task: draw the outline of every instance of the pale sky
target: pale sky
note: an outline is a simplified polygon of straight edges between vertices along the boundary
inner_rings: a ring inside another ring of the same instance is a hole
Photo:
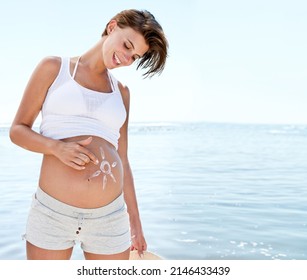
[[[255,1],[239,0],[144,0],[140,1],[66,0],[9,0],[5,1],[1,0],[0,10],[1,62],[0,72],[1,82],[0,123],[11,123],[27,82],[34,68],[43,57],[51,55],[62,56],[79,56],[97,43],[107,22],[119,11],[131,8],[146,9],[153,13],[164,29],[170,44],[169,55],[165,71],[159,76],[144,80],[141,75],[142,71],[135,71],[135,66],[113,71],[114,75],[131,89],[131,105],[130,120],[139,122],[182,121],[235,122],[246,123],[307,123],[307,0],[259,0]]]

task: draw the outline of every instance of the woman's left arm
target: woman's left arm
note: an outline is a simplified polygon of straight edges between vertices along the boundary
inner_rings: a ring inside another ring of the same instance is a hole
[[[139,255],[143,255],[143,251],[147,250],[147,246],[143,232],[141,222],[138,206],[133,177],[131,169],[128,158],[128,126],[129,118],[130,96],[129,88],[122,86],[119,82],[119,86],[121,91],[124,104],[126,109],[127,115],[125,122],[120,130],[120,136],[118,146],[118,152],[122,162],[124,174],[124,196],[128,211],[130,219],[131,235],[132,243],[131,250],[135,249],[138,250]]]

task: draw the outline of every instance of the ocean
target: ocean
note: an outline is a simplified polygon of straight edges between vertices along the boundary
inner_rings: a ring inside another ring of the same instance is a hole
[[[165,259],[180,260],[269,260],[273,259],[292,260],[307,260],[307,125],[274,125],[203,123],[131,123],[129,130],[129,156],[135,183],[144,231],[149,250],[156,253]],[[8,137],[8,127],[2,126],[0,130],[0,260],[25,260],[25,241],[20,237],[24,232],[27,215],[31,201],[31,197],[36,188],[42,156],[22,149],[12,144]],[[80,247],[77,243],[71,259],[84,259]]]

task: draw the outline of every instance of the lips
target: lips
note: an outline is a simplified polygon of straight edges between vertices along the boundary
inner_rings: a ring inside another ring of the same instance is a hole
[[[114,52],[113,58],[116,64],[116,65],[120,65],[121,63],[121,61],[115,53]]]

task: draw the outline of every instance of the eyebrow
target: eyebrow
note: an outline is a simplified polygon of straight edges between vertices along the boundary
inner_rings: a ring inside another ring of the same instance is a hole
[[[132,46],[134,50],[135,49],[134,45],[131,40],[127,39]],[[139,58],[143,57],[138,54],[136,54]]]

